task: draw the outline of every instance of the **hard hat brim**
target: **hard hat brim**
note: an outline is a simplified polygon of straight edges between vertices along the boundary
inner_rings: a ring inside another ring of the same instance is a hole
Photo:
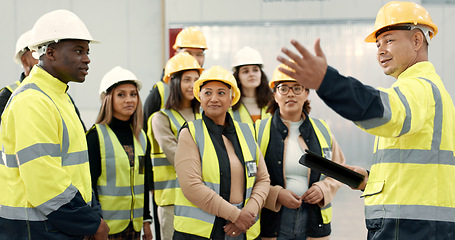
[[[212,81],[216,81],[224,83],[230,86],[231,86],[231,90],[234,92],[231,106],[235,105],[239,100],[241,95],[239,88],[237,86],[233,86],[229,81],[221,79],[205,79],[200,81],[198,80],[194,83],[193,90],[194,95],[196,99],[200,102],[201,102],[199,95],[201,87],[204,83]]]

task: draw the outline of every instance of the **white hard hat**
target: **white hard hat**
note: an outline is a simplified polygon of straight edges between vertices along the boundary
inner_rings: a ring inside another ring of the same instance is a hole
[[[25,51],[29,44],[30,43],[32,31],[30,30],[28,30],[19,37],[16,43],[16,49],[15,53],[14,60],[17,64],[21,65],[21,59],[22,55],[27,51]]]
[[[248,65],[260,65],[262,69],[263,63],[262,57],[261,55],[257,50],[252,48],[248,46],[246,46],[236,52],[232,65],[233,72],[234,70],[235,72],[235,68],[239,66]]]
[[[99,92],[100,96],[104,93],[106,93],[109,88],[114,85],[121,82],[126,81],[133,81],[136,85],[138,91],[141,89],[142,85],[141,81],[137,79],[137,77],[130,71],[119,66],[116,66],[104,75],[101,81],[100,86]]]
[[[72,12],[64,9],[60,9],[45,14],[38,19],[35,23],[32,29],[32,34],[31,41],[29,47],[32,50],[37,51],[40,46],[46,45],[52,42],[57,42],[63,39],[68,39],[87,40],[93,43],[98,42],[93,39],[86,26],[78,16]],[[42,51],[39,55],[43,54]]]

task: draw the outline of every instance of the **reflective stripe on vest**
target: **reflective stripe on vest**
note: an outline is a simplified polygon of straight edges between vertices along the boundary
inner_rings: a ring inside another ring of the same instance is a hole
[[[330,160],[332,156],[332,140],[330,131],[326,123],[321,119],[317,119],[309,118],[317,137],[319,144],[321,147],[321,155]],[[264,119],[256,122],[255,129],[256,127],[256,135],[258,143],[263,154],[263,156],[266,156],[266,152],[270,141],[270,135],[272,118]],[[321,213],[324,225],[331,222],[332,214],[332,210],[331,203],[321,209]],[[325,175],[321,174],[319,181],[324,180]]]
[[[451,103],[444,102],[440,91],[436,84],[427,79],[421,78],[430,84],[432,91],[434,103],[434,112],[424,112],[429,116],[433,116],[433,126],[424,126],[420,132],[432,133],[427,139],[417,139],[413,136],[404,136],[411,128],[412,113],[408,101],[398,88],[393,88],[404,107],[406,115],[400,134],[400,138],[375,137],[375,151],[373,155],[373,163],[367,185],[363,195],[365,199],[365,215],[367,220],[372,219],[401,219],[446,222],[455,223],[455,203],[453,191],[447,191],[448,186],[442,186],[454,180],[455,166],[455,161],[453,149],[441,149],[441,142],[448,139],[443,139],[443,119],[447,121],[450,117],[444,118],[444,107],[453,107]],[[384,97],[381,96],[385,109],[391,109],[388,94],[383,92]],[[412,138],[428,145],[428,149],[417,148],[409,138]],[[380,127],[385,121],[377,121],[371,120],[367,122],[368,126]],[[386,110],[384,118],[389,120],[393,118],[391,110]],[[364,121],[358,125],[365,126]],[[445,229],[437,229],[443,231]]]
[[[165,82],[160,81],[156,83],[156,87],[158,88],[158,91],[160,95],[161,101],[160,109],[164,109],[165,105],[166,102],[169,96],[169,85],[164,83]]]
[[[4,165],[8,167],[16,167],[34,159],[44,156],[48,155],[52,157],[62,157],[62,166],[69,166],[82,164],[88,161],[88,151],[73,152],[69,153],[69,137],[68,133],[67,126],[63,118],[60,116],[62,123],[63,128],[62,139],[62,144],[44,143],[37,143],[21,150],[16,153],[16,155],[10,154],[5,154],[2,152],[4,161],[0,161],[0,165]],[[11,96],[5,108],[5,110],[8,106],[10,101],[18,94],[26,90],[31,89],[38,91],[49,98],[55,105],[57,110],[60,111],[55,104],[52,98],[43,91],[34,83],[30,83],[21,87],[21,89],[13,94]]]
[[[1,165],[7,168],[19,168],[19,166],[41,157],[47,156],[54,157],[60,157],[61,161],[62,167],[74,166],[83,164],[88,162],[88,154],[87,150],[78,152],[73,152],[69,153],[69,136],[67,127],[63,118],[60,113],[63,128],[62,131],[62,144],[46,143],[37,143],[22,149],[15,154],[7,154],[0,150],[2,157]],[[17,220],[44,221],[48,219],[46,216],[61,207],[62,199],[73,199],[76,194],[79,190],[77,187],[71,184],[68,188],[58,195],[39,205],[34,207],[20,207],[0,205],[0,217],[8,219]],[[17,95],[29,89],[35,90],[41,93],[50,99],[54,104],[57,110],[60,111],[52,98],[33,83],[29,83],[22,86],[15,92],[20,83],[18,80],[16,83],[7,87],[10,91],[14,92],[10,97],[5,108],[6,109],[13,98]],[[91,194],[86,201],[88,200],[87,204],[91,207]]]
[[[112,130],[107,125],[95,124],[98,135],[100,144],[101,166],[102,171],[97,183],[98,194],[103,213],[103,217],[110,228],[109,234],[114,234],[123,231],[132,220],[135,231],[141,231],[143,223],[144,191],[144,175],[139,173],[140,167],[139,158],[144,156],[147,146],[145,134],[143,130],[139,136],[139,143],[134,136],[134,167],[130,168],[130,162],[125,150]]]
[[[158,206],[166,206],[174,204],[175,196],[175,188],[180,187],[177,180],[174,166],[168,161],[166,157],[154,136],[152,125],[151,126],[152,118],[150,116],[148,123],[148,136],[152,145],[151,150],[151,156],[153,169],[154,185],[154,197],[155,201]],[[179,112],[172,110],[162,109],[161,112],[168,117],[171,129],[171,130],[176,138],[180,129],[186,121]],[[194,118],[200,119],[202,114],[196,113]]]
[[[238,109],[234,111],[231,109],[229,109],[229,112],[234,120],[238,122],[248,123],[250,124],[254,124],[253,120],[250,114],[247,109],[244,105],[245,104],[241,103],[239,108]],[[265,107],[261,108],[261,115],[260,119],[264,119],[268,118],[272,116],[270,113],[267,113],[267,106],[263,106]]]
[[[210,238],[215,220],[216,216],[210,214],[200,209],[184,197],[181,189],[176,189],[176,195],[174,225],[175,230],[185,233],[191,234],[207,238]],[[201,154],[202,179],[207,186],[218,194],[220,194],[220,175],[218,158],[212,141],[205,123],[200,119],[188,123],[188,129],[197,145]],[[252,126],[244,123],[239,123],[234,121],[235,128],[245,161],[245,170],[246,184],[247,188],[245,194],[245,203],[247,203],[251,194],[256,178],[256,176],[248,177],[246,162],[254,161],[258,165],[259,155],[258,147],[254,139]],[[247,231],[247,239],[254,239],[258,237],[260,232],[260,225],[259,220]]]
[[[13,92],[18,88],[21,83],[19,80],[17,81],[16,82],[5,87],[7,89],[12,93]]]

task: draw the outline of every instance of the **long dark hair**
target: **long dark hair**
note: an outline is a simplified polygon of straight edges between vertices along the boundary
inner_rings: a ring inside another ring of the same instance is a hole
[[[132,83],[137,87],[135,83],[131,81],[123,81],[118,84],[114,85],[107,90],[107,93],[102,93],[101,98],[102,103],[100,109],[99,113],[95,122],[96,124],[100,124],[109,125],[112,121],[114,109],[113,104],[113,90],[118,86],[127,83]],[[137,140],[139,140],[139,136],[142,129],[143,119],[142,104],[139,93],[137,96],[138,97],[137,102],[136,110],[130,118],[130,122],[132,126],[134,134]]]
[[[256,65],[260,67],[261,75],[261,80],[260,84],[256,89],[256,101],[259,108],[261,108],[265,107],[272,98],[272,92],[269,87],[268,84],[268,79],[266,75],[263,71],[260,65]],[[233,75],[235,78],[241,93],[243,91],[239,76],[239,70],[241,66],[236,66]],[[240,107],[241,103],[241,101],[240,101],[236,103],[236,104],[232,106],[232,110],[236,110]]]
[[[274,97],[272,97],[269,102],[268,105],[267,112],[271,113],[273,115],[275,112],[279,107],[278,103],[275,101]],[[310,100],[306,100],[303,106],[302,111],[307,112],[305,113],[309,114],[311,109],[310,104]],[[273,90],[273,91],[276,95],[277,86],[282,82],[277,82],[274,87]],[[306,90],[309,94],[309,89],[305,88],[305,92]]]
[[[180,71],[171,75],[170,84],[169,89],[170,87],[170,93],[165,105],[165,109],[172,109],[176,110],[180,108],[183,101],[183,97],[181,87],[181,79],[184,72],[189,71],[194,71],[192,70],[187,70],[183,71]],[[195,97],[191,102],[191,106],[193,110],[193,112],[195,112],[199,111],[200,103]],[[193,70],[196,71],[198,70]]]

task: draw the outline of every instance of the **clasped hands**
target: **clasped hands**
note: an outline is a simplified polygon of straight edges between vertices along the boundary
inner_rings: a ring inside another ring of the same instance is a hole
[[[303,201],[309,204],[317,204],[323,200],[324,196],[322,191],[320,187],[316,185],[312,185],[302,196],[299,196],[293,192],[286,189],[281,189],[278,196],[278,202],[282,204],[284,206],[290,209],[296,209],[300,207]]]
[[[235,237],[239,235],[243,232],[244,233],[252,226],[253,226],[256,221],[256,214],[252,213],[247,210],[243,209],[242,208],[240,214],[238,218],[234,223],[232,222],[228,222],[224,228],[225,233],[230,236]]]

